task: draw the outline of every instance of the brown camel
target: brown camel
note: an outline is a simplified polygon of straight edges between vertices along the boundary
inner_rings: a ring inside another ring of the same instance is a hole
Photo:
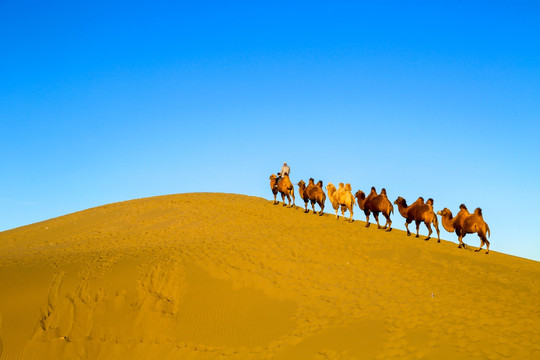
[[[419,237],[419,227],[421,222],[424,222],[429,232],[426,241],[430,239],[432,233],[431,224],[433,223],[438,235],[438,242],[440,242],[440,232],[438,226],[438,220],[436,214],[433,209],[433,199],[429,198],[427,202],[424,202],[424,198],[420,197],[412,204],[408,207],[406,200],[399,196],[394,203],[398,205],[398,209],[400,213],[406,220],[405,224],[407,231],[407,235],[410,236],[411,234],[409,230],[408,225],[414,220],[416,224],[416,237]]]
[[[480,247],[474,251],[480,251],[485,243],[487,247],[486,255],[487,253],[488,255],[490,243],[487,239],[487,236],[490,236],[490,230],[488,224],[484,221],[481,208],[475,209],[474,213],[470,214],[464,204],[460,204],[460,210],[454,219],[452,213],[449,209],[445,208],[437,213],[441,216],[443,227],[449,232],[455,232],[458,237],[459,244],[459,248],[466,247],[466,243],[463,243],[462,238],[467,234],[477,233],[481,241]]]
[[[278,182],[276,187],[277,176],[274,174],[272,174],[269,179],[270,179],[270,186],[274,195],[274,205],[280,203],[276,199],[277,193],[280,192],[283,202],[283,206],[285,206],[285,196],[287,196],[288,202],[288,206],[290,207],[294,206],[295,198],[294,193],[294,189],[293,185],[290,180],[288,174],[284,174]],[[291,203],[291,195],[292,197],[292,206]]]
[[[301,197],[305,203],[305,213],[310,212],[307,208],[308,205],[308,201],[310,201],[313,209],[313,213],[316,214],[314,207],[315,203],[319,205],[321,209],[318,215],[323,215],[324,206],[326,198],[326,195],[322,189],[323,183],[324,182],[320,181],[316,184],[314,183],[314,179],[310,178],[307,188],[305,183],[302,179],[297,185],[299,186],[299,193]]]
[[[391,226],[392,222],[390,218],[390,214],[393,213],[393,207],[392,203],[388,200],[386,191],[384,188],[381,190],[381,194],[377,195],[375,187],[372,187],[370,194],[366,197],[364,193],[360,190],[357,191],[355,195],[358,201],[358,205],[362,211],[363,210],[366,217],[366,227],[370,227],[369,217],[372,212],[377,223],[378,229],[386,229],[386,231],[391,231]],[[381,212],[386,219],[385,227],[380,226],[378,217]]]
[[[330,201],[331,201],[332,205],[336,212],[336,219],[339,219],[338,213],[338,209],[341,207],[342,216],[344,217],[345,210],[349,210],[350,214],[349,222],[353,222],[353,206],[356,204],[355,199],[351,191],[351,187],[349,183],[345,185],[342,183],[339,184],[339,189],[336,190],[335,186],[330,182],[326,187]]]

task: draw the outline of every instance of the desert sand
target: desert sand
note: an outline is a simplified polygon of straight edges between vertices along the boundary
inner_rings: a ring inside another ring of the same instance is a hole
[[[396,229],[389,233],[358,220],[350,223],[331,214],[317,216],[303,213],[303,208],[286,208],[262,198],[222,193],[194,193],[140,199],[98,207],[0,233],[0,359],[505,359],[540,359],[540,263],[499,253],[495,242],[489,255],[472,251],[480,242],[475,235],[465,237],[470,249],[458,249],[456,235],[440,232],[448,242],[411,237]],[[396,225],[404,221],[397,212],[392,217]]]

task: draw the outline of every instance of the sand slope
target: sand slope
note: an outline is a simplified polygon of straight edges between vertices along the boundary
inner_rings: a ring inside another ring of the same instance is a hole
[[[497,253],[486,254],[457,249],[456,243],[419,240],[395,229],[389,234],[356,220],[352,225],[331,215],[319,216],[304,214],[302,208],[284,208],[260,198],[229,194],[199,193],[154,197],[103,206],[0,233],[0,353],[2,359],[150,359],[404,359],[465,359],[540,358],[540,263]],[[465,239],[475,247],[480,241],[473,235]],[[401,223],[400,214],[394,214],[393,219]]]

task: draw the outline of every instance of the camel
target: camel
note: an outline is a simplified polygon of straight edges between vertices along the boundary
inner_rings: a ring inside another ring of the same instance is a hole
[[[308,201],[310,201],[313,209],[313,214],[316,214],[314,206],[316,202],[321,208],[319,215],[323,215],[324,206],[326,198],[326,195],[323,190],[323,182],[319,181],[316,185],[314,182],[314,178],[310,178],[307,187],[304,181],[302,180],[297,184],[299,187],[299,193],[301,197],[305,203],[305,213],[308,213],[309,211],[307,207],[308,205]]]
[[[437,213],[441,216],[443,227],[449,232],[455,232],[458,237],[459,244],[457,248],[466,248],[466,244],[461,240],[467,234],[477,233],[481,241],[480,247],[474,251],[479,252],[486,243],[487,249],[486,254],[488,254],[490,243],[487,239],[486,234],[490,237],[490,230],[488,224],[484,221],[481,208],[476,208],[473,214],[469,213],[465,205],[461,203],[460,210],[454,219],[452,213],[449,209],[445,208]]]
[[[386,229],[386,231],[391,231],[391,226],[392,222],[390,218],[390,214],[393,213],[393,207],[392,203],[388,200],[386,190],[383,188],[378,196],[375,187],[372,187],[370,194],[366,197],[363,191],[358,190],[355,195],[358,201],[358,205],[362,211],[363,210],[366,217],[366,227],[370,227],[369,217],[372,212],[377,223],[378,229]],[[380,226],[378,217],[381,212],[386,219],[384,227]]]
[[[288,202],[288,207],[294,206],[295,198],[294,193],[294,189],[293,185],[290,180],[288,174],[284,174],[276,185],[277,177],[275,174],[272,174],[269,179],[270,179],[270,186],[274,195],[274,206],[280,202],[276,200],[277,193],[280,192],[283,202],[283,206],[286,206],[285,201],[285,196],[287,196]],[[291,203],[291,195],[292,197],[292,206]]]
[[[336,190],[335,186],[330,182],[326,187],[330,201],[331,201],[332,205],[336,212],[336,219],[339,219],[338,212],[340,206],[343,218],[346,210],[349,210],[350,214],[349,221],[353,223],[353,206],[356,204],[354,196],[352,195],[350,183],[345,185],[342,183],[339,184],[339,189]]]
[[[433,210],[433,199],[429,198],[427,202],[424,202],[424,198],[420,197],[412,204],[408,207],[406,201],[403,197],[398,197],[393,204],[397,204],[399,212],[406,220],[405,224],[407,231],[407,236],[411,236],[408,226],[414,219],[416,226],[416,237],[419,237],[419,227],[421,222],[424,222],[429,232],[427,238],[425,238],[426,241],[430,239],[432,233],[431,224],[433,223],[438,235],[438,242],[440,242],[440,232],[438,226],[438,220],[436,214]]]

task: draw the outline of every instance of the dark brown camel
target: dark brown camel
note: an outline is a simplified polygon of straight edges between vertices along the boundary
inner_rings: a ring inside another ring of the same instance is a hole
[[[281,195],[283,203],[283,206],[285,206],[285,196],[287,196],[288,202],[288,206],[290,207],[294,206],[295,198],[294,193],[294,189],[293,185],[290,180],[288,174],[284,174],[281,178],[276,185],[277,177],[275,174],[272,174],[269,179],[270,179],[270,186],[274,195],[274,205],[279,203],[276,199],[278,191]],[[291,203],[291,196],[292,198],[292,206]]]
[[[481,208],[475,209],[474,213],[470,214],[464,204],[460,204],[460,210],[454,219],[451,212],[447,207],[437,213],[441,216],[443,227],[449,232],[455,232],[458,237],[459,244],[459,248],[466,247],[466,243],[463,243],[462,239],[467,234],[477,233],[481,241],[480,247],[474,251],[480,251],[485,243],[487,247],[486,255],[487,253],[488,255],[490,243],[487,238],[490,234],[490,230],[488,224],[484,221]]]
[[[313,209],[313,213],[316,214],[314,207],[315,203],[319,205],[321,209],[318,215],[323,215],[324,206],[326,198],[326,195],[322,188],[324,182],[320,181],[316,184],[314,183],[314,179],[311,177],[308,184],[306,188],[306,183],[302,180],[297,184],[299,187],[299,193],[301,197],[305,203],[305,213],[309,213],[307,206],[310,201]]]
[[[370,227],[369,217],[372,212],[377,223],[378,229],[386,229],[386,231],[391,231],[391,226],[392,222],[389,215],[393,213],[393,206],[387,197],[386,191],[384,188],[381,190],[381,194],[377,194],[375,187],[372,187],[370,194],[366,197],[364,193],[360,190],[357,191],[355,195],[358,201],[358,204],[361,210],[363,210],[366,217],[366,227]],[[380,226],[378,217],[381,212],[386,219],[385,227]]]
[[[431,224],[432,222],[438,234],[438,242],[440,242],[440,234],[438,226],[438,220],[436,214],[433,209],[433,199],[429,198],[427,202],[424,202],[424,198],[420,197],[412,204],[408,207],[406,200],[399,196],[394,203],[398,205],[398,209],[400,213],[406,220],[405,224],[407,231],[407,235],[410,236],[411,234],[409,230],[408,225],[414,220],[416,224],[416,237],[419,237],[419,227],[421,222],[424,222],[429,232],[427,238],[424,240],[429,240],[432,233]]]

